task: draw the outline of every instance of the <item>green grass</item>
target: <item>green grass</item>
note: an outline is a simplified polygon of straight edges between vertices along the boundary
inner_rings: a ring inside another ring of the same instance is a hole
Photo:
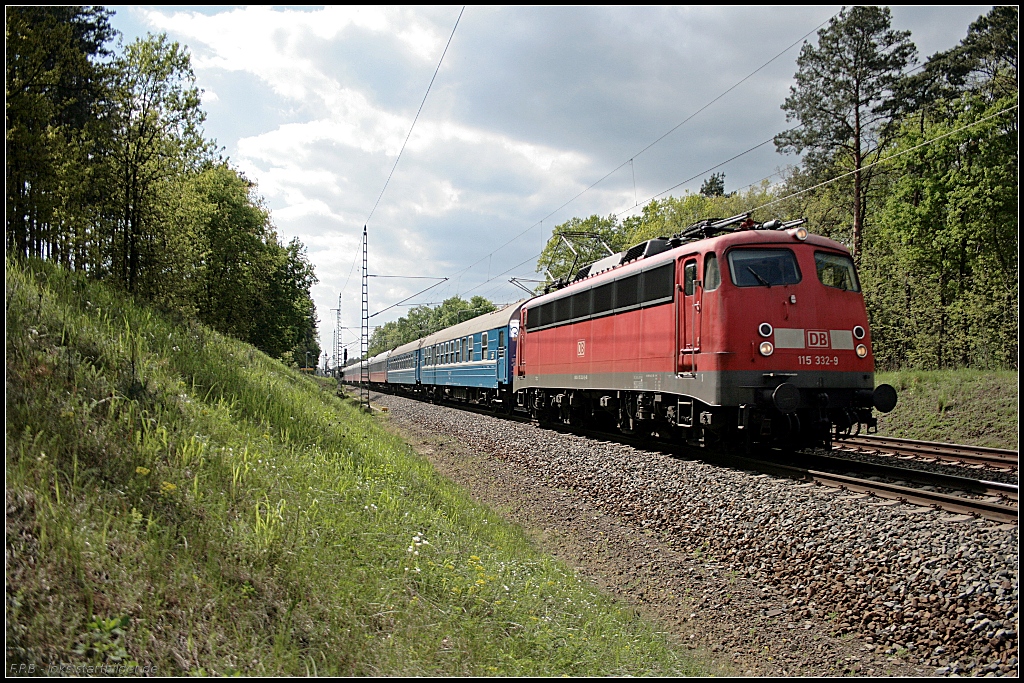
[[[876,383],[889,383],[897,390],[898,403],[893,412],[879,418],[879,434],[888,436],[1013,449],[1018,449],[1019,399],[1017,371],[945,370],[941,371],[905,371],[876,374]]]
[[[307,675],[662,675],[703,673],[651,625],[536,549],[523,532],[476,503],[358,407],[250,347],[190,322],[168,320],[124,296],[48,265],[6,261],[6,405],[7,663],[40,671],[56,664],[155,667],[156,673]]]

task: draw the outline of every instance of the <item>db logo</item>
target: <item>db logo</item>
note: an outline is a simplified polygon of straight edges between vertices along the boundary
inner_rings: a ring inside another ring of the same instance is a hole
[[[577,343],[577,357],[581,357],[585,356],[585,340],[579,340]]]
[[[828,331],[820,330],[807,330],[807,346],[813,348],[829,348],[829,335]]]

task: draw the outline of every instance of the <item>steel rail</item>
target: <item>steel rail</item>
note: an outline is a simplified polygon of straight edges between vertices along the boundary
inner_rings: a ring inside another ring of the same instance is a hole
[[[929,491],[883,482],[877,482],[807,469],[808,476],[814,481],[834,487],[914,504],[940,508],[947,511],[980,516],[996,521],[1014,523],[1018,521],[1018,508],[990,501],[963,498],[958,496]]]
[[[1016,469],[1018,465],[1018,452],[1012,450],[905,439],[861,435],[856,437],[845,438],[834,442],[833,449],[840,451],[891,454],[983,465],[991,467]]]
[[[955,490],[960,490],[983,495],[996,496],[1012,501],[1018,501],[1018,485],[1012,484],[976,479],[935,472],[905,468],[882,464],[857,461],[816,454],[805,454],[804,458],[816,470],[820,468],[856,470],[863,474],[881,476],[898,481],[908,481],[924,485],[933,485]]]

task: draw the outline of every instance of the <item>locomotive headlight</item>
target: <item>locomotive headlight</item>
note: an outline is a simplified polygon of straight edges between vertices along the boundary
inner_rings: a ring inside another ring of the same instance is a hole
[[[759,325],[758,331],[761,336],[766,338],[771,336],[773,333],[773,328],[769,323],[765,322]]]
[[[767,357],[772,355],[774,351],[774,348],[771,342],[765,341],[762,341],[759,347],[759,350],[762,355]]]
[[[866,333],[865,330],[862,326],[857,325],[852,329],[853,334],[856,339],[860,340],[864,338]]]
[[[856,353],[859,358],[864,358],[867,354],[867,347],[863,344],[858,344],[856,347]]]

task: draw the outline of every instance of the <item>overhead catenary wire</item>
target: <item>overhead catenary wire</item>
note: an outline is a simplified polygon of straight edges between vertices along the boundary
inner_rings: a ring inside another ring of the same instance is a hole
[[[627,164],[633,165],[635,158],[647,151],[714,104],[772,63],[827,23],[833,17],[829,17],[724,91],[640,150],[579,193],[524,230],[468,266],[450,276],[449,279],[459,277],[483,261],[488,260],[496,253],[543,223],[554,215],[612,175]],[[418,118],[453,37],[465,8],[463,7],[451,35],[428,87],[412,125],[389,176],[366,221],[368,223],[376,209],[392,177]],[[480,283],[463,294],[469,293],[535,258],[534,256],[520,264]],[[345,288],[351,276],[350,272]]]
[[[610,171],[544,217],[479,259],[452,275],[453,278],[466,272],[537,227],[595,187],[622,168],[628,164],[633,164],[636,158],[670,135],[685,124],[717,102],[800,43],[813,33],[822,27],[836,15],[834,14],[803,35],[784,49],[758,67],[707,103]],[[495,278],[491,278],[477,285],[475,289]]]
[[[394,164],[384,185],[364,224],[368,224],[380,201],[395,171],[426,101],[454,35],[466,7],[463,6],[458,17],[433,75],[431,79],[412,123]]]
[[[1020,106],[1015,104],[976,121],[969,123],[925,141],[905,150],[891,154],[864,166],[860,170],[884,163],[934,143],[940,140],[1018,108]],[[806,193],[854,174],[858,170],[854,170],[839,175],[812,186],[750,209],[751,212],[768,207],[786,200]],[[539,253],[467,291],[472,291],[538,257],[542,254],[543,250]],[[724,162],[708,169],[705,173],[748,153],[774,139],[774,137],[735,156]],[[652,197],[645,204],[655,198],[689,181],[687,180]],[[633,209],[628,209],[620,214],[625,213]],[[701,175],[699,174],[690,180]]]
[[[936,136],[907,149],[888,155],[861,167],[834,177],[804,189],[776,199],[772,201],[753,208],[751,211],[759,210],[786,200],[806,193],[879,164],[884,163],[924,147],[945,138],[1018,108],[1019,104],[1014,104],[999,111],[977,120]]]
[[[651,196],[642,203],[645,207],[650,202],[667,193],[731,162],[766,145],[774,140],[776,136],[767,139],[728,159],[698,173],[676,184],[669,188]],[[637,204],[614,215],[618,217],[630,212],[641,204]]]
[[[635,170],[633,166],[634,159],[715,102],[723,97],[738,86],[794,47],[823,26],[836,15],[831,16],[792,44],[756,69],[706,105],[657,139],[632,157],[618,166],[579,194],[546,216],[540,221],[502,245],[500,249],[514,241],[578,198],[627,164],[630,164],[633,175],[634,195],[636,191],[635,184]],[[641,204],[645,206],[651,201],[675,189],[762,147],[775,139],[780,134],[794,130],[802,126],[798,125],[779,133],[760,143],[673,186],[652,196],[641,203],[634,198],[634,205],[622,211],[615,214],[617,218],[637,208]],[[515,269],[518,265],[491,279],[487,279],[468,291],[472,291]],[[770,178],[785,172],[785,170],[777,171],[754,183],[747,185],[744,189],[754,186]],[[902,75],[906,76],[925,67],[925,64],[918,64],[905,71]],[[494,253],[492,252],[460,272],[464,272]],[[536,255],[519,264],[521,265],[541,256],[543,250]],[[497,290],[492,288],[489,293]]]
[[[435,283],[424,289],[398,302],[367,316],[371,318],[400,305],[428,291],[449,280],[449,278],[444,278],[439,282]]]

